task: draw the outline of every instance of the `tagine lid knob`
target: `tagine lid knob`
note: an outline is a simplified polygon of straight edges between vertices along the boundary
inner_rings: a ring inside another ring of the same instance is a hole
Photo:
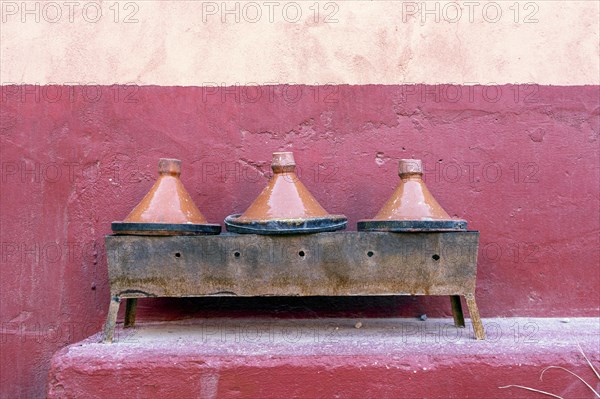
[[[168,158],[160,158],[158,166],[158,170],[159,174],[177,175],[177,176],[181,174],[181,160]]]
[[[398,172],[399,176],[414,174],[423,174],[422,160],[418,159],[401,159],[399,162],[399,170]]]
[[[273,154],[271,166],[274,173],[292,172],[295,171],[296,165],[293,153],[291,152],[274,152]]]

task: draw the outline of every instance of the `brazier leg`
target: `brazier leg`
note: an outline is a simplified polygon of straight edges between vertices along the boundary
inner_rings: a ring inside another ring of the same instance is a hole
[[[484,329],[475,300],[474,294],[466,294],[465,297],[467,305],[473,326],[474,332],[476,339],[481,340],[485,339],[485,334]]]
[[[103,343],[112,343],[116,324],[117,316],[121,299],[117,296],[113,296],[111,299],[108,312],[107,318],[104,326],[103,337]]]
[[[126,301],[126,306],[124,324],[124,328],[134,327],[135,323],[136,313],[137,302],[137,298],[128,298]]]
[[[461,300],[459,295],[453,295],[449,298],[451,299],[452,315],[453,313],[454,322],[455,326],[464,328],[465,326],[464,318],[462,309]]]

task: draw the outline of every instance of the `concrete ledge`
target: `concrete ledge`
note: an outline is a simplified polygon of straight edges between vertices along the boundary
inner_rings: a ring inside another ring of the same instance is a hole
[[[540,382],[540,373],[545,366],[561,366],[575,372],[598,391],[600,383],[578,349],[578,343],[597,369],[600,365],[600,321],[594,318],[556,319],[522,318],[484,319],[488,340],[475,341],[470,324],[464,329],[455,329],[451,319],[430,319],[423,321],[408,319],[313,319],[306,320],[256,319],[221,319],[213,319],[141,324],[133,329],[117,328],[114,344],[101,344],[99,334],[65,348],[54,355],[49,376],[48,398],[61,398],[275,398],[535,398],[543,395],[514,388],[498,389],[509,384],[524,385],[568,398],[591,398],[595,395],[573,376],[559,369],[549,369]]]

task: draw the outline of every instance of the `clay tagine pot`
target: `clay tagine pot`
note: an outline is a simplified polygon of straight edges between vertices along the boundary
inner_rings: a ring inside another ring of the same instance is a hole
[[[430,192],[422,179],[423,172],[421,160],[409,159],[401,159],[399,163],[399,174],[401,181],[389,200],[384,205],[373,219],[358,221],[358,231],[387,231],[391,232],[414,231],[459,231],[466,230],[467,222],[459,219],[451,218],[435,199]]]
[[[186,235],[209,234],[219,234],[221,229],[220,224],[209,224],[205,218],[195,205],[180,179],[181,169],[181,160],[161,158],[158,165],[159,177],[148,193],[126,218],[123,222],[112,222],[112,229],[114,234],[143,235]]]
[[[225,224],[228,231],[239,233],[270,234],[296,234],[332,231],[346,228],[347,218],[343,215],[330,215],[318,202],[298,178],[295,172],[296,165],[292,152],[274,152],[272,163],[273,176],[266,187],[244,213],[231,215],[225,219]]]

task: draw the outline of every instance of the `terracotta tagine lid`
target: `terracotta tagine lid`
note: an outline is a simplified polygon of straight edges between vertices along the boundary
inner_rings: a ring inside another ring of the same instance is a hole
[[[330,215],[318,202],[299,179],[295,172],[296,167],[293,152],[274,152],[272,163],[273,176],[265,188],[243,214],[230,215],[224,220],[228,231],[240,233],[271,234],[296,234],[338,230],[346,228],[347,218],[342,215]]]
[[[205,234],[219,234],[221,227],[217,224],[209,224],[206,219],[195,205],[180,179],[181,169],[181,160],[161,158],[158,167],[159,177],[150,190],[141,201],[122,222],[112,222],[112,230],[116,234],[155,235],[182,235]]]
[[[372,220],[358,221],[358,231],[445,231],[466,230],[467,222],[463,220],[452,218],[440,205],[429,191],[422,178],[423,172],[421,160],[411,159],[401,159],[399,163],[399,175],[401,180],[391,197]]]

